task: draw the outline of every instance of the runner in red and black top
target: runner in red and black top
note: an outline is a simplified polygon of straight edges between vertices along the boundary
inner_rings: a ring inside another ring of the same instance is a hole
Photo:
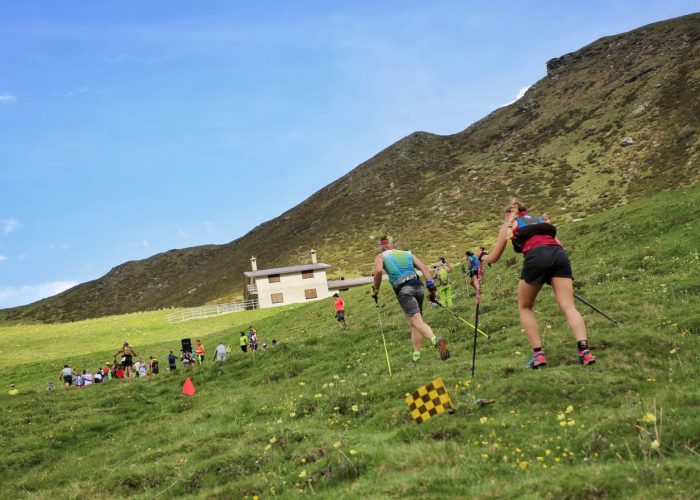
[[[584,320],[575,307],[573,292],[573,274],[568,256],[561,243],[556,237],[556,228],[546,219],[528,215],[526,206],[519,200],[513,199],[506,209],[505,222],[501,227],[496,245],[491,253],[481,257],[482,262],[491,264],[497,262],[502,255],[509,239],[512,243],[515,251],[524,254],[524,262],[520,277],[518,292],[518,305],[521,324],[533,349],[532,357],[525,366],[529,368],[538,368],[546,365],[547,361],[541,346],[539,328],[533,310],[534,304],[538,294],[544,284],[550,284],[559,308],[565,316],[577,342],[579,363],[583,365],[593,364],[596,360],[589,350]]]

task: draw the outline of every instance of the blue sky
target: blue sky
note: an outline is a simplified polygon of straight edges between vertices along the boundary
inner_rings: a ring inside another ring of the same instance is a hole
[[[441,134],[455,133],[518,96],[527,87],[545,75],[545,61],[577,49],[601,37],[700,10],[700,1],[452,1],[260,1],[238,2],[133,1],[65,2],[24,0],[0,5],[0,308],[28,303],[103,275],[116,265],[171,249],[232,241],[262,222],[282,213],[399,139],[419,129]]]

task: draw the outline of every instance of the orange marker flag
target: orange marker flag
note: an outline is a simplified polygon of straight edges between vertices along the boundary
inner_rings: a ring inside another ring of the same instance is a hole
[[[194,385],[189,377],[187,377],[183,385],[182,389],[182,393],[186,395],[192,396],[195,394],[196,390]]]

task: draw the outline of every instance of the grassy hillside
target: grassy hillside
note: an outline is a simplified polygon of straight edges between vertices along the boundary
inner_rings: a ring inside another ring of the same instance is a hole
[[[488,342],[480,338],[476,378],[469,379],[471,334],[445,312],[429,306],[425,318],[448,339],[454,357],[443,363],[429,350],[417,366],[409,366],[410,348],[405,321],[388,289],[383,291],[380,312],[394,374],[387,374],[377,314],[366,289],[345,293],[350,330],[340,331],[334,321],[332,302],[326,300],[289,308],[227,316],[165,328],[159,316],[151,313],[64,325],[35,326],[30,336],[23,326],[2,326],[0,332],[2,381],[19,385],[20,396],[0,395],[1,487],[19,497],[133,497],[264,498],[314,494],[322,498],[494,497],[557,498],[691,498],[700,486],[700,448],[698,336],[700,332],[700,239],[690,225],[700,217],[700,186],[656,195],[562,227],[560,234],[570,251],[577,278],[577,292],[623,323],[619,327],[581,306],[599,363],[586,369],[576,364],[575,345],[549,293],[542,293],[537,310],[551,367],[540,371],[523,370],[529,349],[519,326],[514,301],[519,262],[508,253],[509,267],[498,264],[486,271],[480,325],[493,336]],[[209,350],[220,340],[234,344],[238,330],[254,321],[264,342],[277,337],[279,345],[253,356],[234,351],[227,362],[199,367],[189,373],[199,391],[191,400],[178,394],[186,373],[51,393],[45,391],[46,380],[55,380],[64,359],[76,367],[94,367],[107,360],[126,336],[144,354],[156,353],[161,359],[184,333],[203,338]],[[443,378],[457,408],[455,415],[441,415],[419,426],[411,421],[403,396],[438,376]],[[471,319],[475,306],[465,296],[463,283],[457,278],[456,311]],[[51,347],[42,346],[42,338],[58,338],[61,331],[74,333]],[[472,403],[479,398],[496,398],[496,404],[481,408]],[[15,342],[26,350],[13,352]]]
[[[499,209],[512,193],[539,202],[538,210],[551,212],[558,220],[570,221],[664,190],[690,185],[698,180],[700,98],[700,13],[639,28],[628,33],[603,38],[577,51],[547,62],[547,75],[514,104],[499,109],[462,132],[444,137],[419,131],[393,144],[294,208],[227,245],[212,245],[166,252],[141,261],[122,264],[103,277],[27,307],[8,310],[0,314],[11,319],[37,319],[45,322],[75,320],[106,315],[227,300],[242,293],[242,272],[248,268],[250,255],[255,255],[261,268],[307,262],[309,247],[314,247],[335,276],[367,274],[372,250],[370,240],[387,230],[430,259],[462,257],[464,245],[478,245]],[[624,147],[623,140],[630,137],[633,143]]]

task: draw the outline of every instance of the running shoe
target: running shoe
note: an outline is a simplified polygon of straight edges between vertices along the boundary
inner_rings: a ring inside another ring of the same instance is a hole
[[[547,365],[547,361],[543,351],[538,351],[532,355],[531,359],[525,364],[525,368],[537,369],[541,367],[545,367]]]
[[[586,349],[579,354],[579,363],[583,365],[590,365],[595,363],[596,361],[596,357],[587,349]]]
[[[435,346],[438,350],[440,355],[440,359],[444,361],[450,358],[450,352],[447,348],[446,343],[444,337],[437,337]]]

